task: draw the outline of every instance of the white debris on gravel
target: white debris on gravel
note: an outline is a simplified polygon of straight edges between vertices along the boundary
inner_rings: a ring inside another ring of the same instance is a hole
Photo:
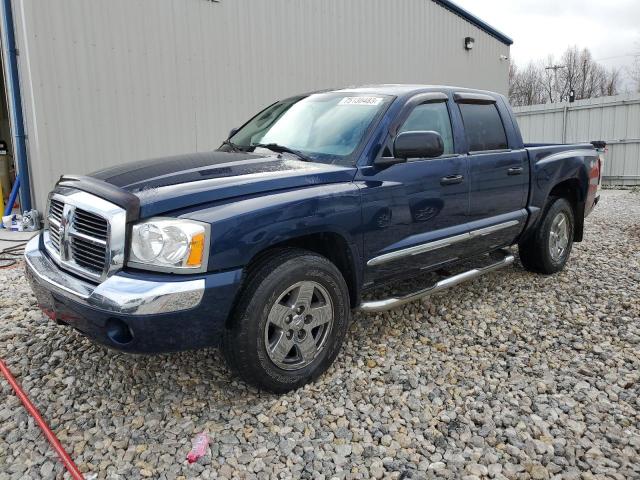
[[[38,311],[20,268],[0,271],[0,352],[82,470],[109,479],[165,478],[322,479],[406,478],[613,479],[640,478],[640,193],[608,190],[587,223],[584,243],[576,244],[567,269],[559,275],[545,277],[524,272],[519,263],[433,298],[381,315],[358,315],[336,364],[316,383],[282,397],[256,392],[230,376],[214,350],[151,357],[127,356],[99,347],[69,329],[56,326]],[[61,469],[5,382],[0,380],[0,479],[61,478]],[[191,466],[185,461],[193,437],[202,430],[211,434],[210,453]]]

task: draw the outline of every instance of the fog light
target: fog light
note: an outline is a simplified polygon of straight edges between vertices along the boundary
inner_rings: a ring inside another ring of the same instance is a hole
[[[113,342],[119,345],[125,345],[129,343],[133,340],[133,334],[131,330],[128,325],[124,322],[118,319],[109,319],[106,324],[106,333],[108,338]]]

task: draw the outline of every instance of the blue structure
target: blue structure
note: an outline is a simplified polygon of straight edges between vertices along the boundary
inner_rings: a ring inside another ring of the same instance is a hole
[[[29,175],[29,169],[26,146],[26,139],[22,107],[22,100],[18,73],[17,54],[15,42],[14,27],[11,0],[0,0],[0,12],[2,19],[2,36],[3,56],[5,60],[5,79],[13,140],[14,155],[20,181],[20,203],[22,211],[27,211],[31,209],[31,193]]]

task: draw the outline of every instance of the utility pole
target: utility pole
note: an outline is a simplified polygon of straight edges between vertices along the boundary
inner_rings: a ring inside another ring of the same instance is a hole
[[[553,70],[554,72],[554,81],[555,85],[554,88],[557,93],[558,89],[558,70],[566,68],[566,66],[564,65],[555,64],[550,66],[545,67],[545,70]],[[552,97],[551,102],[554,103],[553,96]],[[562,98],[560,98],[560,101],[562,101]]]

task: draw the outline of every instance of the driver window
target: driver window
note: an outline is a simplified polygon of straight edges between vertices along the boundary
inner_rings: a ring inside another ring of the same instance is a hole
[[[437,103],[427,103],[416,106],[397,133],[412,131],[434,131],[440,134],[443,140],[444,146],[444,155],[450,154],[454,154],[452,129],[450,119],[446,102],[441,102]]]

